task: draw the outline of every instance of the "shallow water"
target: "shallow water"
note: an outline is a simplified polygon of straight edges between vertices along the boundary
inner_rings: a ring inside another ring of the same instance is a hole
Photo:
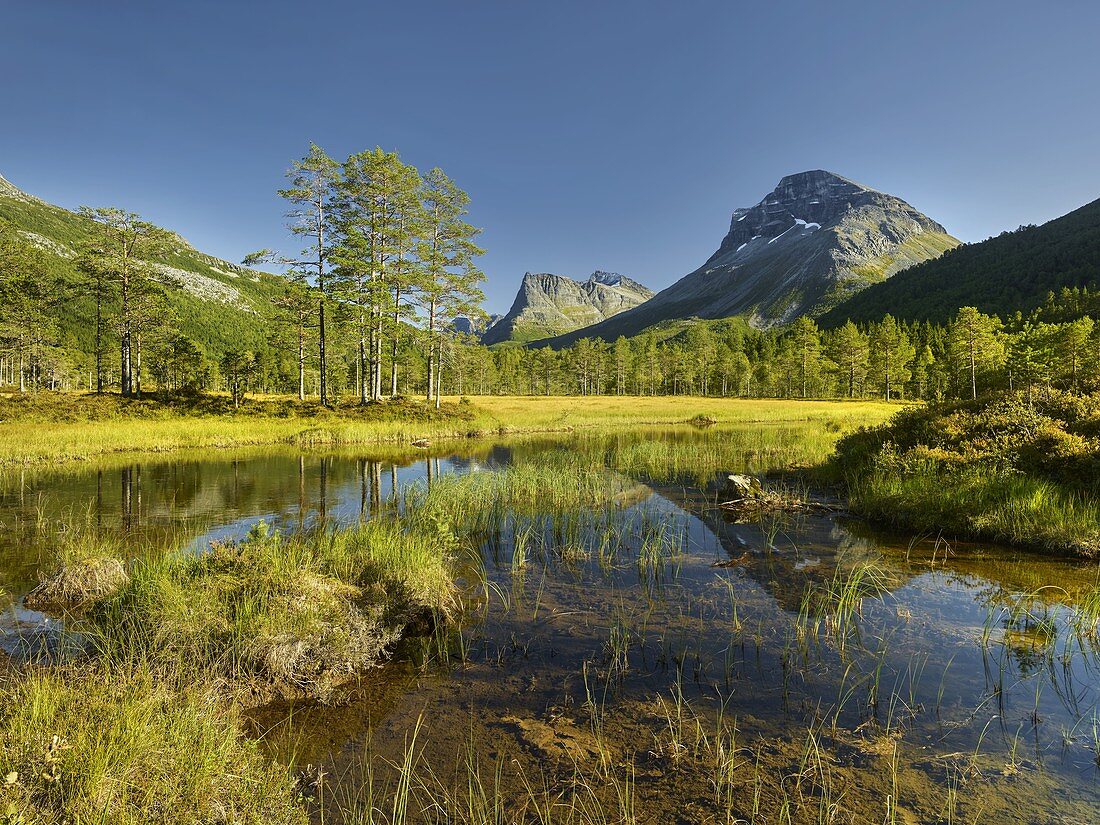
[[[684,822],[1100,822],[1098,672],[1095,625],[1080,627],[1074,604],[1097,580],[1097,568],[985,545],[945,544],[932,538],[890,535],[840,514],[800,514],[736,523],[717,505],[713,486],[656,483],[640,476],[630,495],[599,511],[514,517],[475,539],[477,553],[463,573],[470,609],[451,638],[406,642],[390,663],[365,675],[332,705],[277,705],[250,715],[274,756],[327,775],[318,794],[330,820],[355,803],[378,806],[406,753],[415,755],[414,797],[448,809],[471,804],[470,765],[475,763],[487,797],[506,800],[509,821],[546,799],[561,820]],[[288,531],[349,522],[400,503],[400,488],[448,473],[490,471],[549,449],[593,449],[592,440],[564,436],[402,453],[394,450],[302,454],[281,450],[174,457],[8,479],[0,487],[0,586],[10,595],[0,623],[8,642],[39,627],[45,617],[19,608],[19,596],[32,586],[60,530],[92,529],[142,553],[199,552],[212,541],[241,537],[261,519]],[[876,572],[875,585],[849,617],[840,615],[836,599],[806,603],[805,593],[834,590],[868,568]],[[676,430],[631,434],[632,439],[721,440],[729,434]]]

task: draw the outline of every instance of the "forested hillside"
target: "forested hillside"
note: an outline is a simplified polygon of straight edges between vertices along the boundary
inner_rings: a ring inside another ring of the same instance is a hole
[[[942,257],[912,266],[883,282],[872,286],[846,300],[820,319],[823,326],[836,327],[850,319],[859,322],[877,321],[888,313],[902,320],[943,322],[962,306],[973,306],[984,312],[1007,316],[1019,312],[1026,314],[1041,306],[1051,292],[1058,293],[1064,288],[1100,287],[1100,199],[1067,214],[1040,226],[1025,226],[978,243],[964,245],[945,253]]]
[[[0,176],[0,226],[4,227],[7,245],[33,250],[26,272],[36,273],[39,284],[50,285],[39,295],[23,293],[28,302],[37,301],[41,324],[48,324],[50,330],[40,330],[39,369],[56,378],[78,376],[90,369],[95,350],[95,298],[77,262],[82,250],[98,230],[95,222],[87,215],[52,205],[25,193]],[[158,287],[155,318],[150,319],[150,326],[186,337],[209,359],[218,360],[228,349],[257,347],[265,338],[263,317],[283,285],[282,279],[204,254],[173,233],[167,233],[168,242],[154,265],[153,277]]]

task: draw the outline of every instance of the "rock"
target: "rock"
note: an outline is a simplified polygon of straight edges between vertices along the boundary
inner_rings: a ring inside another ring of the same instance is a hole
[[[727,501],[764,500],[765,494],[759,478],[742,474],[730,474],[727,478],[720,495]]]

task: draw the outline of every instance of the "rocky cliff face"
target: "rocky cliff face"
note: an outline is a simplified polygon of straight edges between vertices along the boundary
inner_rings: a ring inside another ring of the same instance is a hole
[[[557,335],[597,323],[641,304],[653,296],[653,292],[635,281],[615,273],[596,271],[586,281],[577,281],[564,276],[546,273],[526,273],[511,309],[487,329],[482,338],[484,343],[492,344],[510,340],[525,341]]]
[[[565,344],[587,334],[610,340],[621,334],[632,335],[659,321],[692,317],[718,318],[745,314],[755,326],[765,327],[790,321],[802,315],[818,315],[870,284],[878,282],[909,266],[936,257],[959,243],[942,226],[897,197],[864,186],[830,172],[815,170],[784,177],[770,194],[753,207],[735,209],[727,235],[705,264],[640,306],[590,328],[563,336],[553,344]]]

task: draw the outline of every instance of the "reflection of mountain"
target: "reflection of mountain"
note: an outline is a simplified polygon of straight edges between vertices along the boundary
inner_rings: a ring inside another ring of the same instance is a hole
[[[715,507],[713,493],[683,488],[659,488],[661,494],[702,521],[732,559],[745,559],[735,567],[770,594],[781,608],[790,613],[799,613],[807,587],[825,584],[832,580],[838,568],[847,569],[862,561],[875,562],[890,571],[894,590],[917,575],[919,571],[909,570],[891,562],[874,540],[853,534],[832,517],[816,514],[778,515],[774,524],[769,516],[759,523],[737,523],[729,513]],[[775,539],[769,543],[768,534],[774,529]]]

